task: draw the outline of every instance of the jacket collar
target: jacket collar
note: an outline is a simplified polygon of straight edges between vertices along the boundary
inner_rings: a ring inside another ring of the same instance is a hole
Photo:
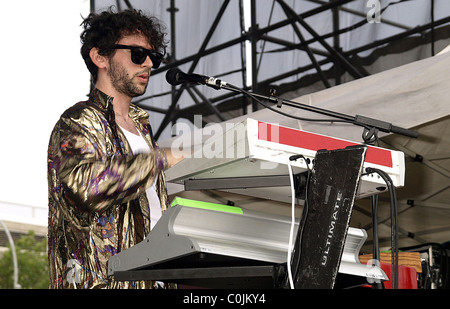
[[[101,91],[97,88],[94,88],[91,92],[89,97],[91,102],[92,102],[103,110],[108,111],[110,109],[112,109],[112,105],[113,97],[111,97]]]
[[[113,112],[113,105],[112,103],[114,98],[106,94],[97,88],[94,88],[90,95],[90,100],[100,107],[103,111],[108,112]],[[129,115],[133,120],[137,120],[148,119],[148,113],[141,108],[133,104],[130,104],[129,111]]]

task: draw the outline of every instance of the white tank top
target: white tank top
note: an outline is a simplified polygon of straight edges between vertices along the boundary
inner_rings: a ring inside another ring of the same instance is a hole
[[[149,201],[150,208],[151,230],[154,226],[160,218],[162,214],[160,200],[156,191],[157,175],[152,185],[146,190],[147,197]],[[134,154],[143,153],[147,153],[151,151],[145,139],[141,135],[139,131],[139,135],[132,133],[121,127],[121,128],[127,139]]]

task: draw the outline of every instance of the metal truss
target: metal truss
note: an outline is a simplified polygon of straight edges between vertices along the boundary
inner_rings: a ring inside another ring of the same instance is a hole
[[[241,35],[227,42],[211,47],[207,47],[231,1],[225,0],[217,13],[213,22],[197,54],[177,59],[175,28],[177,13],[176,0],[171,0],[167,9],[170,13],[171,53],[165,65],[154,71],[152,75],[161,74],[172,68],[189,63],[190,67],[187,73],[194,73],[201,58],[233,46],[238,45],[243,50],[245,41],[251,41],[252,63],[258,63],[258,56],[263,57],[264,51],[258,52],[256,42],[270,42],[280,46],[279,51],[294,50],[307,53],[310,63],[264,80],[258,80],[258,66],[252,66],[252,87],[247,87],[245,81],[245,60],[241,61],[242,65],[241,70],[244,88],[253,92],[270,90],[274,84],[286,78],[304,73],[312,69],[316,71],[316,79],[321,81],[324,88],[332,87],[330,80],[334,80],[334,85],[340,84],[342,73],[348,73],[354,80],[370,75],[355,59],[358,54],[375,49],[407,38],[417,34],[421,34],[422,44],[430,44],[434,55],[435,29],[450,23],[450,16],[435,21],[432,9],[430,13],[430,22],[413,28],[407,27],[396,21],[383,20],[383,22],[402,30],[400,33],[345,52],[340,45],[340,36],[367,24],[365,13],[347,9],[344,5],[357,0],[307,0],[319,5],[315,8],[299,14],[283,0],[273,0],[273,5],[279,5],[286,16],[284,20],[260,28],[256,19],[257,0],[251,0],[251,29],[245,30],[243,24],[243,7],[242,0],[232,0],[240,2]],[[247,113],[248,102],[234,93],[226,93],[210,98],[205,97],[194,85],[182,85],[178,87],[172,87],[171,93],[161,93],[141,98],[134,103],[150,111],[162,114],[163,118],[159,128],[155,129],[155,138],[159,137],[166,127],[180,118],[192,120],[193,115],[216,115],[221,122],[226,120],[225,112],[231,110],[242,109],[242,115]],[[322,34],[317,33],[305,19],[327,11],[331,11],[333,20],[333,29],[330,33]],[[270,34],[274,31],[290,25],[301,43],[294,43],[280,39]],[[339,11],[364,17],[361,21],[347,28],[339,28]],[[171,105],[166,109],[156,108],[146,104],[146,100],[165,95],[171,95]],[[196,103],[184,108],[179,108],[178,104],[181,96],[186,91]],[[124,0],[124,6],[121,1],[115,0],[118,9],[133,8],[132,1]],[[278,95],[301,86],[293,84],[278,91]],[[381,13],[392,4],[408,1],[400,0],[381,9]],[[252,112],[258,109],[257,103],[252,103]],[[333,69],[324,71],[323,67],[331,65]],[[95,9],[95,0],[91,0],[91,9]],[[322,47],[319,49],[311,46],[318,43]],[[305,39],[304,32],[307,32],[310,39]],[[222,76],[235,72],[223,72]],[[333,43],[327,43],[331,38]]]

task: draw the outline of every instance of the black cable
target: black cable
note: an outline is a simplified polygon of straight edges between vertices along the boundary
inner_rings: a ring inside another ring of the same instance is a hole
[[[371,197],[372,217],[373,241],[373,259],[378,261],[380,257],[378,237],[378,222],[377,217],[378,199],[378,195],[374,195],[372,196]]]
[[[373,261],[380,261],[380,253],[378,237],[378,219],[377,215],[378,211],[378,195],[373,195],[371,196],[372,218],[373,240]],[[373,289],[382,289],[385,287],[384,286],[382,282],[374,282],[372,286]],[[371,264],[374,266],[380,266],[373,263]]]
[[[441,257],[440,263],[441,269],[445,263],[445,274],[443,279],[442,288],[447,289],[449,288],[448,283],[450,271],[449,263],[449,258],[447,249],[445,245],[443,243],[440,247]],[[443,261],[445,257],[445,262],[443,262]]]
[[[391,218],[391,248],[392,280],[392,289],[398,289],[398,217],[397,200],[396,195],[395,188],[389,175],[383,171],[379,169],[373,168],[366,168],[365,172],[370,174],[372,173],[376,173],[384,180],[388,187],[390,194]]]
[[[312,173],[309,164],[310,160],[302,155],[294,155],[290,157],[289,156],[289,160],[294,161],[299,158],[303,158],[305,162],[307,170],[307,177],[305,187],[305,200],[302,215],[301,225],[299,225],[296,239],[294,248],[297,247],[297,260],[295,264],[291,267],[292,271],[292,275],[294,282],[298,275],[299,266],[301,258],[301,249],[302,245],[303,235],[304,228],[306,224],[309,209],[308,200],[308,190],[310,179]],[[293,262],[295,261],[291,261],[291,263]]]

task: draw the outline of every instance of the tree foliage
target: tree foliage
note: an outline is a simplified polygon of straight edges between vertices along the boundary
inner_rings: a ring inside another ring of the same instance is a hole
[[[35,236],[33,231],[29,231],[26,235],[22,236],[19,240],[14,243],[16,251],[18,270],[18,282],[22,289],[47,289],[49,285],[47,246],[47,240],[45,239],[38,241]],[[10,289],[14,288],[13,283],[14,270],[12,254],[10,246],[8,245],[9,249],[0,257],[0,289]]]

